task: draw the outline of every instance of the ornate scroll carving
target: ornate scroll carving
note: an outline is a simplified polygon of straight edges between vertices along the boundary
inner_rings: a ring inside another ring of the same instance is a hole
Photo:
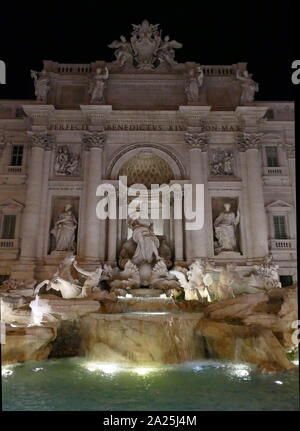
[[[85,146],[85,149],[88,150],[91,148],[95,147],[99,148],[103,150],[106,139],[106,134],[102,131],[97,131],[93,132],[87,132],[83,134],[82,140]]]

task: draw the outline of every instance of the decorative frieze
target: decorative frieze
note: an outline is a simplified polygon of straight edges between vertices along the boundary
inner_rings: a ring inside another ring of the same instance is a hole
[[[83,134],[82,139],[83,144],[85,145],[85,149],[88,150],[94,147],[99,148],[103,150],[106,139],[106,134],[102,131],[91,131]]]
[[[80,155],[70,151],[68,146],[60,146],[57,151],[55,162],[54,170],[56,175],[71,176],[78,176],[80,173],[80,168],[81,164]]]
[[[233,169],[234,160],[234,156],[232,151],[220,150],[212,150],[211,153],[210,169],[210,173],[217,176],[222,175],[220,176],[227,175],[232,175],[234,174]]]

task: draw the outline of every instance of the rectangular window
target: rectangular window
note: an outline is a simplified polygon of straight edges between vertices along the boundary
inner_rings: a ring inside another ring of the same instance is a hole
[[[4,215],[3,218],[2,226],[1,237],[3,239],[13,239],[15,235],[16,217],[16,215]]]
[[[287,239],[286,221],[286,217],[283,215],[276,215],[278,216],[273,216],[274,223],[275,239]]]
[[[22,165],[23,155],[23,145],[13,145],[12,150],[11,162],[11,166],[20,166]]]
[[[286,287],[294,285],[293,284],[293,277],[290,275],[282,275],[284,276],[280,276],[280,280],[282,287]]]
[[[269,167],[279,167],[278,152],[278,150],[276,146],[266,146],[267,165]]]

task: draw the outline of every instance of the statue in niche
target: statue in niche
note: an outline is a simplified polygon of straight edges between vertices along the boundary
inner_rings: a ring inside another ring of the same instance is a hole
[[[158,60],[162,63],[166,62],[169,66],[173,66],[178,63],[175,60],[175,49],[182,48],[182,44],[174,40],[170,41],[170,37],[169,36],[165,36],[164,41],[162,41],[160,46],[157,51]]]
[[[231,203],[225,203],[224,205],[225,211],[223,212],[215,219],[214,224],[215,235],[217,239],[217,243],[215,249],[216,254],[218,254],[222,251],[238,251],[237,236],[237,226],[240,220],[240,212],[238,208],[236,216],[233,211],[231,211]]]
[[[202,66],[197,66],[190,69],[187,74],[185,85],[185,93],[187,97],[188,102],[194,102],[198,101],[199,95],[199,89],[202,87],[204,78],[204,73],[201,67]]]
[[[115,40],[109,45],[107,46],[110,48],[115,49],[114,56],[115,54],[116,60],[113,62],[117,64],[121,67],[125,66],[126,63],[130,61],[132,62],[133,57],[133,53],[130,42],[129,43],[123,35],[120,37],[120,41]]]
[[[37,100],[46,103],[47,101],[47,96],[49,89],[49,78],[47,73],[44,69],[43,71],[39,73],[33,70],[31,70],[31,77],[34,79],[35,93]]]
[[[249,74],[247,70],[243,71],[239,69],[237,69],[236,78],[241,82],[242,92],[240,101],[241,105],[243,105],[247,103],[252,103],[254,100],[255,92],[258,92],[259,88],[257,83],[252,79],[252,74]]]
[[[212,175],[233,175],[233,153],[228,151],[220,151],[216,150],[212,152],[212,157],[211,166],[210,170]]]
[[[98,68],[96,69],[96,73],[93,78],[90,84],[89,93],[91,97],[90,102],[91,103],[99,104],[104,103],[104,90],[106,82],[109,76],[109,72],[106,66],[103,71],[103,68]]]
[[[138,210],[137,212],[132,214],[128,220],[128,226],[133,230],[132,239],[137,245],[132,261],[136,265],[143,263],[152,263],[153,261],[157,261],[161,259],[158,252],[158,249],[160,245],[159,240],[156,236],[153,231],[153,222],[149,219],[142,220],[140,217]]]
[[[54,236],[55,240],[55,251],[74,251],[76,247],[75,238],[75,234],[77,226],[77,221],[75,216],[73,213],[71,204],[67,204],[64,209],[60,214],[57,221],[55,223],[53,229],[49,232]]]
[[[64,146],[59,148],[56,156],[55,165],[55,174],[61,175],[65,175],[70,176],[68,175],[78,176],[80,172],[80,156],[79,154],[75,154],[70,152],[67,146]]]

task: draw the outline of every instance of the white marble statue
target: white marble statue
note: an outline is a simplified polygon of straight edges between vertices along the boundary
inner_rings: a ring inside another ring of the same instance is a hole
[[[185,84],[185,93],[187,97],[188,102],[197,102],[199,98],[199,89],[202,87],[204,78],[204,73],[201,67],[202,66],[195,66],[188,71]]]
[[[75,250],[76,245],[75,244],[75,234],[77,226],[77,221],[75,216],[73,213],[71,204],[67,204],[65,207],[63,212],[61,212],[53,228],[50,232],[55,238],[55,251],[71,251]]]
[[[132,237],[134,241],[137,245],[132,261],[134,264],[138,265],[142,263],[150,263],[160,260],[158,249],[160,244],[158,239],[153,231],[153,222],[148,219],[143,220],[140,217],[138,212],[131,216],[128,220],[128,225],[133,231]]]
[[[99,104],[104,103],[104,90],[109,74],[107,67],[105,67],[103,71],[103,68],[98,68],[96,69],[96,73],[91,81],[89,91],[90,97],[90,103]]]
[[[126,63],[130,61],[132,62],[133,57],[133,53],[132,48],[130,42],[129,43],[123,35],[120,37],[120,41],[115,40],[112,43],[107,46],[110,48],[116,49],[115,50],[114,54],[116,58],[117,59],[113,62],[119,65],[121,67],[125,66]]]
[[[103,269],[102,265],[98,266],[95,271],[88,271],[80,267],[79,266],[76,260],[74,260],[73,265],[74,267],[78,272],[86,277],[86,279],[84,283],[82,288],[81,297],[86,297],[90,295],[98,286],[99,288],[99,283],[102,278]]]
[[[31,70],[31,77],[34,79],[35,93],[37,100],[42,102],[47,103],[47,95],[50,87],[49,86],[49,78],[47,73],[44,69],[43,71],[39,73],[33,70]]]
[[[171,292],[166,296],[178,296],[182,290],[176,276],[170,272],[169,272],[165,263],[163,260],[159,260],[154,266],[152,270],[151,279],[150,284],[151,288],[160,289]]]
[[[211,297],[209,292],[209,288],[212,284],[213,280],[209,273],[206,271],[205,266],[199,259],[190,265],[188,270],[186,274],[175,270],[171,270],[170,273],[176,276],[185,293],[185,300],[200,300],[204,299],[211,303]]]
[[[123,271],[117,271],[119,270],[114,271],[111,278],[108,282],[110,286],[113,290],[119,291],[123,291],[122,297],[126,295],[126,290],[130,289],[139,288],[141,284],[140,274],[137,266],[129,259],[126,263]]]
[[[280,288],[281,286],[279,274],[278,269],[279,271],[279,267],[273,260],[273,255],[268,255],[270,256],[266,256],[263,263],[259,265],[254,265],[254,270],[250,277],[249,286],[257,288],[262,287],[265,289]]]
[[[217,246],[215,247],[215,251],[217,254],[223,251],[238,251],[237,234],[236,230],[240,220],[240,213],[238,208],[236,216],[233,211],[231,211],[231,203],[225,203],[224,205],[225,211],[223,212],[215,219],[214,224],[215,235],[217,239]]]
[[[258,92],[259,88],[257,83],[252,79],[252,75],[248,73],[248,70],[242,71],[239,69],[237,69],[236,78],[241,82],[242,92],[240,101],[241,105],[245,105],[247,103],[252,103],[254,100],[255,92]]]
[[[216,299],[221,300],[233,298],[235,297],[235,291],[234,286],[241,286],[245,284],[242,278],[238,273],[236,269],[237,265],[234,263],[229,263],[224,266],[220,268],[217,268],[209,264],[209,270],[219,273],[219,279],[216,288]]]
[[[55,172],[57,175],[61,175],[74,176],[79,175],[80,171],[80,158],[79,154],[75,154],[70,152],[67,146],[63,146],[58,148],[57,154],[55,160]]]

